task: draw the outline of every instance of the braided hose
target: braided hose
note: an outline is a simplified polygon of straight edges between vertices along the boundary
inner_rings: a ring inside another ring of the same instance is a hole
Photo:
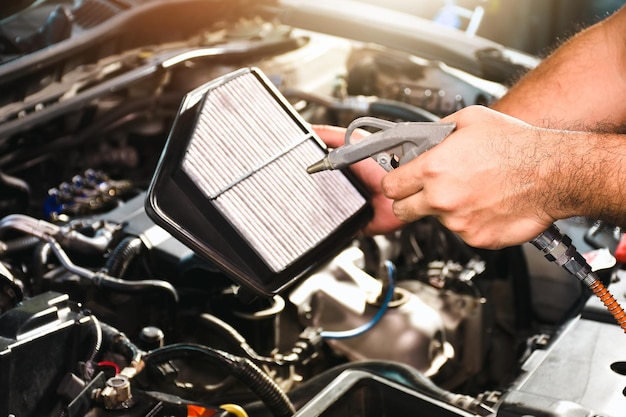
[[[571,240],[567,235],[562,234],[554,224],[530,242],[542,252],[546,259],[561,266],[593,291],[600,299],[622,329],[626,334],[626,313],[606,287],[602,283],[585,259],[576,249]]]
[[[626,313],[614,297],[602,283],[598,279],[589,285],[589,287],[594,293],[603,303],[607,309],[613,316],[622,329],[626,334]]]

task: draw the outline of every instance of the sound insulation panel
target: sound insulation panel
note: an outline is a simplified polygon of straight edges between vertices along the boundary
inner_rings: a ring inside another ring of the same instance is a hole
[[[176,237],[231,276],[234,280],[261,294],[275,294],[349,241],[370,216],[367,199],[358,183],[344,172],[330,171],[309,175],[305,168],[322,158],[327,149],[294,110],[258,69],[247,68],[227,75],[189,93],[183,103],[149,190],[146,208],[153,219]]]

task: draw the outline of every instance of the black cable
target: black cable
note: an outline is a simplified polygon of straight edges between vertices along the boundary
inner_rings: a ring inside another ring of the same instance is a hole
[[[228,367],[232,374],[257,395],[260,400],[265,404],[275,417],[290,417],[295,413],[295,409],[284,391],[264,372],[248,359],[236,356],[222,351],[198,344],[172,344],[154,350],[145,354],[142,359],[146,366],[162,363],[171,360],[189,357],[201,357],[216,361]]]
[[[90,381],[95,374],[95,362],[97,357],[100,353],[102,348],[103,340],[103,333],[101,325],[99,321],[96,316],[92,315],[91,314],[90,318],[94,328],[93,334],[94,338],[94,343],[88,356],[84,364],[84,374],[83,376],[85,380]]]
[[[99,324],[102,334],[102,345],[105,349],[119,354],[127,360],[129,364],[137,365],[139,362],[143,353],[126,335],[114,327],[105,323],[100,322]]]
[[[242,355],[257,364],[261,364],[279,366],[290,366],[303,363],[315,355],[319,347],[323,341],[321,329],[310,327],[305,329],[299,336],[291,350],[285,353],[276,353],[271,357],[262,356],[255,351],[253,347],[249,345],[246,339],[233,327],[219,318],[211,314],[204,313],[199,317],[202,319],[201,323],[207,324],[219,331],[221,335],[227,339]]]
[[[278,365],[282,365],[275,360],[275,359],[259,355],[247,342],[245,338],[232,326],[214,315],[208,313],[204,313],[200,315],[201,322],[209,325],[214,329],[218,330],[223,337],[229,339],[229,342],[239,350],[240,354],[256,363],[264,363]]]

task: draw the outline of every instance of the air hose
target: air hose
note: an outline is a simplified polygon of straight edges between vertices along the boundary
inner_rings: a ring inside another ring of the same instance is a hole
[[[561,233],[559,229],[554,224],[530,242],[543,252],[546,259],[559,265],[562,267],[593,291],[600,299],[626,334],[626,313],[617,301],[599,279],[597,275],[591,268],[583,256],[578,252],[568,236]]]

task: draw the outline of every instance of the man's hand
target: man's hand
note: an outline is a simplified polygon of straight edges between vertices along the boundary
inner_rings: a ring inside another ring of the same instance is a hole
[[[532,126],[518,119],[482,106],[469,106],[441,120],[456,123],[456,130],[435,147],[387,174],[371,159],[353,165],[353,170],[371,191],[375,214],[366,231],[371,234],[389,232],[402,226],[403,222],[411,222],[428,215],[436,216],[444,226],[456,233],[471,246],[494,249],[523,243],[533,239],[558,219],[579,216],[601,219],[613,224],[626,226],[626,195],[623,191],[626,142],[624,135],[549,129]],[[333,148],[343,144],[343,128],[317,127],[316,132]]]
[[[542,143],[541,130],[523,122],[484,107],[472,106],[440,120],[444,122],[456,122],[457,129],[440,144],[415,159],[384,176],[382,186],[385,196],[394,200],[393,211],[400,220],[410,222],[428,215],[436,216],[444,226],[457,233],[471,246],[495,249],[529,241],[549,226],[556,219],[547,212],[551,198],[549,182],[555,178],[545,178],[544,173],[552,172],[549,165],[553,156],[539,153],[551,149]]]
[[[365,228],[363,232],[368,235],[383,234],[396,230],[402,227],[405,223],[401,221],[393,214],[392,207],[392,201],[384,196],[381,189],[381,180],[386,173],[373,159],[369,158],[368,159],[352,165],[351,169],[362,182],[371,194],[371,201],[374,211],[374,215],[372,219]],[[331,148],[335,148],[343,145],[345,140],[345,129],[332,126],[317,125],[312,127],[321,139]],[[357,130],[354,137],[356,140],[356,135],[360,135],[364,136],[368,133],[361,130]]]

